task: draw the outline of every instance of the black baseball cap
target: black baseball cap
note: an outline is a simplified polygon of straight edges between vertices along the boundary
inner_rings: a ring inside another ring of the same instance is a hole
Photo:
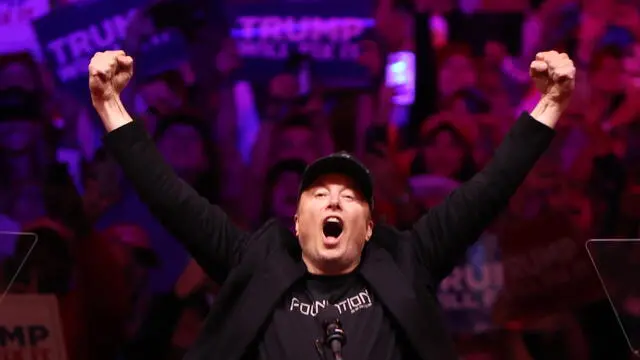
[[[309,165],[305,170],[302,176],[302,180],[299,193],[301,194],[311,186],[320,177],[327,174],[340,174],[351,178],[368,203],[372,210],[374,205],[373,192],[373,182],[371,174],[367,167],[349,153],[345,152],[338,152],[319,159]]]

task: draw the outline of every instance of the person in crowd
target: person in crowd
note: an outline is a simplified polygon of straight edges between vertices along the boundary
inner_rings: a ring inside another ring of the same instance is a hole
[[[471,53],[471,49],[464,45],[460,44],[449,44],[446,48],[439,52],[438,81],[438,88],[440,92],[441,99],[446,99],[460,91],[467,90],[475,90],[478,83],[477,67]]]
[[[420,218],[412,231],[403,233],[384,226],[374,226],[371,217],[373,188],[369,171],[351,155],[339,153],[320,159],[309,166],[303,175],[293,234],[275,222],[269,222],[253,236],[236,227],[218,206],[213,205],[178,178],[149,139],[143,127],[137,124],[124,109],[119,97],[132,75],[133,60],[120,50],[95,54],[89,66],[89,79],[92,101],[108,132],[105,142],[142,198],[162,222],[189,250],[208,275],[224,286],[205,327],[205,331],[189,354],[194,358],[219,357],[227,359],[256,358],[312,358],[322,354],[342,358],[341,346],[323,347],[322,332],[330,329],[312,318],[329,304],[334,306],[351,340],[344,348],[345,357],[398,359],[402,357],[456,359],[455,350],[429,291],[448,273],[459,258],[504,208],[553,137],[553,129],[570,98],[574,87],[575,68],[568,56],[554,51],[538,54],[531,65],[531,75],[543,97],[531,114],[522,114],[487,167],[458,189],[444,202]],[[364,300],[356,304],[348,301],[353,297]],[[371,329],[377,334],[371,338]]]
[[[72,287],[73,274],[76,268],[70,245],[73,237],[71,230],[54,221],[45,218],[33,223],[26,225],[22,230],[26,232],[36,234],[37,240],[33,235],[25,234],[18,237],[14,255],[4,263],[4,270],[3,289],[10,285],[9,292],[13,294],[47,294],[56,296],[69,359],[82,359],[88,357],[88,341],[86,324],[83,317],[82,298]],[[14,279],[13,285],[9,282]]]
[[[272,218],[277,218],[286,227],[293,229],[293,218],[296,212],[298,191],[297,187],[301,180],[302,175],[307,165],[304,160],[296,159],[290,159],[281,161],[274,165],[268,172],[262,206],[263,209],[260,221],[262,223]]]
[[[144,122],[148,130],[151,134],[155,133],[158,121],[164,117],[170,116],[182,111],[188,102],[188,89],[182,77],[182,74],[177,70],[170,70],[146,78],[141,82],[137,84],[137,91],[142,101],[146,105],[146,109],[140,113],[141,118]]]
[[[277,161],[294,158],[300,158],[308,162],[312,161],[322,154],[322,150],[314,131],[313,126],[307,118],[302,116],[296,117],[291,118],[276,128],[273,134],[274,139],[272,140],[271,157],[272,161]]]
[[[127,293],[131,303],[131,311],[127,327],[127,337],[132,337],[138,329],[142,317],[146,312],[151,295],[149,292],[148,284],[151,270],[160,266],[159,259],[151,247],[150,240],[147,233],[141,227],[134,224],[114,224],[102,232],[102,236],[111,244],[110,248],[118,262],[118,271],[124,274],[126,283],[125,285]]]
[[[191,260],[179,277],[172,290],[155,298],[151,305],[135,335],[123,349],[122,354],[123,359],[158,359],[173,360],[182,359],[195,340],[210,306],[209,296],[215,293],[216,289],[202,269],[195,261]]]
[[[0,174],[0,203],[2,207],[1,211],[17,221],[23,223],[43,215],[43,208],[41,190],[41,180],[44,176],[53,157],[53,150],[47,134],[46,116],[44,110],[37,94],[17,85],[3,89],[0,83],[0,166],[2,170]]]
[[[96,151],[92,160],[83,163],[82,174],[82,184],[84,191],[82,198],[84,211],[90,222],[94,224],[114,205],[118,203],[123,197],[122,181],[122,174],[117,164],[104,148],[101,148]]]
[[[212,201],[218,201],[220,196],[219,192],[220,180],[215,171],[220,168],[217,154],[212,143],[206,135],[210,133],[204,120],[187,114],[176,114],[162,118],[156,130],[155,137],[158,148],[164,157],[171,166],[183,179],[196,188],[198,192]]]
[[[409,172],[412,176],[423,174],[431,174],[446,177],[458,181],[465,181],[471,178],[476,171],[472,150],[472,144],[474,143],[472,131],[466,131],[464,124],[456,124],[451,121],[439,121],[436,119],[430,119],[423,127],[423,133],[421,137],[422,145],[415,154],[409,165]]]
[[[42,99],[44,95],[44,84],[40,70],[40,66],[29,53],[17,53],[13,54],[0,56],[0,90],[18,89]]]
[[[97,229],[103,230],[114,224],[125,222],[141,225],[149,235],[151,244],[163,266],[152,272],[151,279],[151,291],[155,293],[164,292],[174,283],[189,259],[184,249],[177,245],[158,221],[154,219],[145,205],[141,203],[128,182],[119,180],[119,169],[107,158],[96,158],[94,179],[90,183],[94,185],[85,195],[85,201],[103,201],[109,204],[98,218],[96,224]],[[162,155],[173,169],[202,195],[215,202],[220,201],[220,176],[214,169],[220,169],[219,162],[210,139],[205,136],[209,133],[206,124],[199,118],[189,114],[180,113],[165,117],[158,122],[154,139]]]

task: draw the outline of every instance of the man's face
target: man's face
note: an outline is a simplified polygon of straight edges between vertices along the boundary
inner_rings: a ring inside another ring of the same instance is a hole
[[[308,189],[301,195],[295,220],[295,230],[302,248],[304,260],[310,272],[320,274],[339,274],[351,272],[358,265],[365,242],[369,240],[372,234],[373,226],[368,205],[361,193],[357,191],[351,179],[345,176],[336,174],[330,174],[321,177]]]

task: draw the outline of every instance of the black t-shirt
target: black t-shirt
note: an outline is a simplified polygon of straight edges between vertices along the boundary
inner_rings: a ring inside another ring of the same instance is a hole
[[[340,319],[347,339],[342,351],[343,358],[349,360],[399,360],[403,359],[397,335],[382,305],[375,298],[356,273],[339,276],[319,276],[307,274],[303,280],[296,284],[275,310],[258,346],[258,359],[263,360],[290,359],[297,360],[332,359],[331,351],[327,348],[317,344],[317,340],[322,339],[322,326],[315,317],[325,306],[336,306],[340,314]]]

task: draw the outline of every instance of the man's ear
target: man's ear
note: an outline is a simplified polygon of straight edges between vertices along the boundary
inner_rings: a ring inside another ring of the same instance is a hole
[[[293,218],[295,227],[294,226],[295,232],[295,236],[299,236],[299,229],[298,214],[296,213]]]
[[[371,239],[374,226],[374,224],[373,220],[368,220],[367,224],[366,237],[366,241],[368,241]]]

